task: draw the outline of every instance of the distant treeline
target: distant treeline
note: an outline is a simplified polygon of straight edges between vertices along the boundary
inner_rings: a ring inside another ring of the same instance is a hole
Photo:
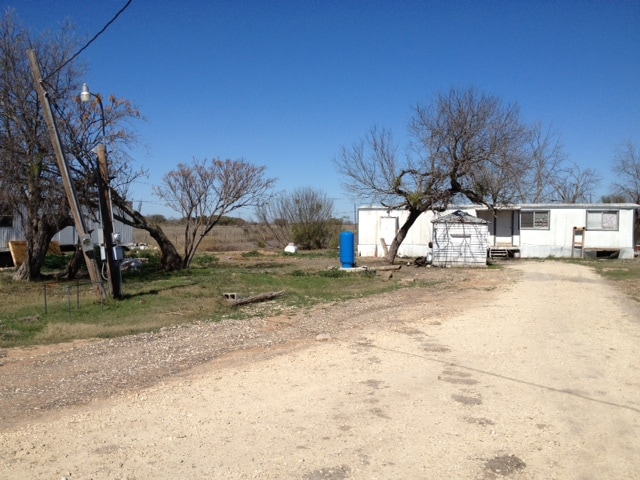
[[[186,219],[166,218],[164,215],[158,214],[147,215],[146,217],[149,222],[158,224],[173,225],[182,225],[186,224]],[[222,216],[218,224],[218,225],[223,226],[242,226],[253,223],[241,218],[237,217],[228,217]]]
[[[179,219],[173,218],[168,218],[160,214],[153,214],[145,217],[149,222],[164,225],[168,225],[177,226],[186,224],[186,218]],[[242,226],[259,224],[259,222],[249,221],[239,217],[232,217],[222,216],[218,225],[223,226],[233,226],[242,227]],[[333,219],[332,222],[340,225],[350,224],[343,219]],[[279,223],[277,219],[274,223]]]

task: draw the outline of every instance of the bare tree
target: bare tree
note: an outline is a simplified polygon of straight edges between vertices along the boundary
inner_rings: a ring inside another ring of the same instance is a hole
[[[283,247],[292,242],[293,236],[291,230],[291,225],[288,219],[288,206],[286,196],[286,192],[280,192],[267,201],[261,203],[255,207],[254,213],[256,217],[256,221],[261,227],[262,234],[266,244],[267,238],[274,239],[279,247]]]
[[[408,155],[402,160],[398,159],[397,147],[390,131],[374,127],[369,131],[365,140],[354,144],[350,147],[343,147],[335,161],[337,169],[348,181],[343,185],[352,194],[391,209],[407,209],[409,213],[408,218],[398,231],[388,251],[387,260],[393,264],[399,247],[417,218],[424,212],[430,209],[443,210],[454,195],[449,188],[447,173],[434,157],[413,159]]]
[[[621,196],[628,201],[638,204],[640,204],[640,153],[633,142],[628,141],[617,149],[614,160],[613,167],[618,179],[613,183],[614,192]],[[636,215],[635,226],[635,234],[636,242],[640,237],[640,215]]]
[[[528,165],[529,157],[526,143],[529,136],[529,128],[520,120],[519,109],[515,104],[505,104],[497,97],[479,93],[475,89],[461,90],[452,89],[448,94],[441,94],[428,106],[417,105],[411,125],[412,132],[423,157],[432,157],[446,174],[453,194],[461,194],[472,201],[492,206],[510,202],[517,198],[519,189],[517,180]]]
[[[614,192],[623,196],[629,201],[640,205],[640,153],[633,142],[629,141],[617,148],[614,160],[613,167],[618,179],[612,184]]]
[[[119,194],[119,192],[112,189],[111,192],[113,204],[117,207],[114,211],[114,218],[130,226],[147,231],[156,242],[161,252],[160,262],[164,271],[177,271],[183,269],[183,262],[175,246],[164,232],[158,223],[159,219],[152,216],[149,218],[141,214],[139,210],[135,209],[132,204]]]
[[[202,240],[220,221],[222,217],[240,208],[254,207],[263,200],[275,183],[275,179],[264,178],[266,167],[255,166],[243,160],[218,159],[200,161],[194,158],[190,165],[180,163],[177,168],[164,176],[162,185],[154,188],[154,192],[171,209],[181,214],[186,221],[184,253],[182,259],[182,268],[188,268]]]
[[[594,169],[581,169],[578,165],[574,164],[570,166],[563,168],[555,178],[551,177],[549,181],[554,187],[556,200],[562,203],[587,203],[591,201],[600,182],[600,176]]]
[[[0,167],[5,200],[18,215],[24,231],[27,243],[26,260],[14,274],[15,280],[34,280],[39,278],[41,268],[50,239],[61,228],[69,223],[68,205],[61,184],[58,180],[58,172],[47,132],[37,99],[26,52],[29,47],[36,47],[43,59],[43,70],[51,72],[67,58],[75,44],[66,37],[69,33],[68,27],[56,38],[51,34],[33,40],[28,32],[18,24],[12,11],[8,11],[0,22],[0,116],[2,123],[0,127]],[[73,90],[73,78],[78,72],[77,66],[69,66],[49,80],[58,87],[57,93],[63,96]],[[60,104],[62,98],[58,97],[53,100]]]
[[[292,241],[302,248],[313,249],[327,247],[332,237],[338,233],[341,222],[333,218],[333,201],[327,197],[325,193],[310,187],[302,187],[290,193],[284,192],[261,204],[256,209],[256,214],[259,222],[266,226],[282,247]]]
[[[528,145],[531,130],[520,120],[518,106],[503,104],[497,97],[481,94],[472,89],[462,91],[453,89],[446,94],[439,95],[427,106],[417,105],[408,130],[413,140],[401,157],[389,131],[372,128],[364,141],[342,149],[335,162],[340,173],[347,178],[346,188],[355,195],[390,208],[409,210],[407,220],[400,227],[388,251],[387,260],[392,263],[408,231],[422,213],[428,210],[443,210],[457,197],[493,207],[518,199],[522,189],[520,183],[523,171],[530,165],[531,155]]]
[[[541,123],[536,123],[530,130],[528,142],[528,149],[530,153],[530,163],[523,171],[519,172],[520,182],[520,189],[519,201],[524,202],[537,203],[550,202],[556,200],[556,187],[558,183],[555,179],[562,175],[563,168],[566,157],[557,133],[549,128],[545,130]]]
[[[628,202],[628,200],[626,196],[620,194],[614,193],[613,194],[609,194],[601,196],[600,199],[600,203],[611,204],[620,203],[624,203]]]
[[[36,51],[51,103],[55,108],[55,114],[75,186],[83,204],[90,210],[95,198],[95,166],[89,159],[91,149],[102,129],[93,128],[93,145],[89,140],[90,131],[83,133],[84,119],[91,119],[94,124],[101,124],[100,112],[80,107],[76,100],[80,91],[79,80],[86,71],[85,66],[74,61],[68,62],[80,45],[72,27],[66,24],[57,32],[47,32],[35,38],[17,20],[12,10],[7,12],[0,22],[0,167],[4,200],[19,216],[27,241],[26,259],[14,274],[14,280],[36,280],[40,278],[42,265],[51,239],[56,232],[72,223],[57,164],[47,129],[38,100],[27,54],[28,48]],[[105,109],[106,132],[115,132],[110,145],[114,160],[118,158],[119,147],[132,139],[131,131],[115,127],[119,123],[136,116],[128,103],[115,101]],[[128,171],[118,167],[115,171]],[[127,163],[123,161],[117,165],[122,166]]]

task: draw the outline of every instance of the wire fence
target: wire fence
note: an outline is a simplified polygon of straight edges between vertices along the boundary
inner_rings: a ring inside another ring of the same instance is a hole
[[[62,308],[66,308],[68,314],[68,318],[71,319],[73,310],[80,310],[82,305],[92,304],[95,300],[96,284],[89,282],[77,280],[75,283],[67,283],[63,284],[55,283],[43,283],[43,306],[45,315],[58,311]],[[101,311],[104,307],[104,300],[100,296],[100,303]],[[103,282],[100,282],[100,288],[104,288]]]

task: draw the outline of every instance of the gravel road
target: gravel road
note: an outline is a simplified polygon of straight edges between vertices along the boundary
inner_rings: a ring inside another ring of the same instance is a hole
[[[640,479],[640,361],[640,314],[638,306],[586,267],[562,262],[513,262],[502,271],[479,270],[451,273],[455,281],[432,289],[410,289],[280,317],[239,322],[205,323],[110,341],[92,341],[38,349],[2,351],[0,402],[0,479],[156,479],[193,478],[338,480],[343,479]]]

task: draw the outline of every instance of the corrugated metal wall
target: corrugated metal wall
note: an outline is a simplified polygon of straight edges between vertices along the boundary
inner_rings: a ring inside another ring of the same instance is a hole
[[[442,267],[451,266],[474,266],[481,267],[486,266],[487,258],[487,242],[488,228],[486,224],[470,223],[443,223],[433,223],[433,265]]]
[[[9,227],[0,227],[0,250],[4,250],[8,249],[8,242],[13,241],[24,240],[24,233],[19,219],[15,218],[13,224],[13,228]],[[75,245],[78,239],[75,227],[70,226],[55,234],[52,240],[57,241],[62,245]],[[114,231],[120,234],[120,243],[124,244],[133,243],[133,228],[116,220],[114,223]],[[94,243],[98,243],[98,231],[100,224],[91,220],[87,220],[87,229],[92,232],[92,239]]]
[[[19,217],[16,213],[13,220],[13,227],[0,227],[0,250],[8,249],[8,242],[11,241],[24,240],[24,235],[20,221]]]

